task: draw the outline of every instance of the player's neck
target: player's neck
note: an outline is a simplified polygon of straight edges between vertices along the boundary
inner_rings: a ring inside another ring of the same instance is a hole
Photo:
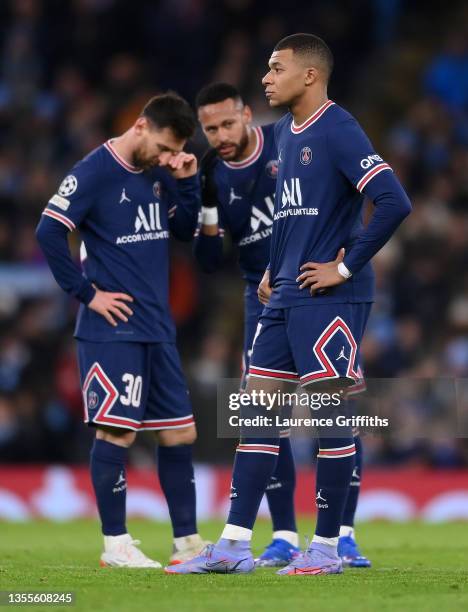
[[[310,117],[324,104],[328,101],[327,90],[318,92],[315,94],[309,94],[306,98],[305,96],[290,106],[290,111],[293,116],[295,125],[300,125],[306,121]]]
[[[127,130],[124,134],[112,139],[112,147],[116,152],[128,165],[133,166],[133,157],[134,145],[132,139],[131,131]]]
[[[257,141],[258,137],[256,131],[249,126],[248,128],[248,142],[245,148],[235,161],[237,162],[241,162],[250,157],[255,150],[257,146]]]

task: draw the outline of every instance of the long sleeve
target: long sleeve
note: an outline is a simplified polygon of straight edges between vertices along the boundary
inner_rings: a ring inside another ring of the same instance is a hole
[[[68,243],[68,229],[64,223],[54,219],[47,215],[42,215],[40,222],[36,230],[36,237],[56,281],[62,289],[82,302],[87,305],[93,298],[95,294],[95,290],[90,282],[82,274],[79,268],[72,259]]]
[[[373,201],[375,208],[371,221],[354,243],[351,249],[345,255],[344,264],[353,273],[358,272],[382,247],[390,238],[404,218],[411,212],[411,204],[406,194],[391,168],[375,151],[373,146],[357,122],[351,118],[338,124],[328,134],[328,150],[332,161],[354,188],[363,193]]]
[[[200,228],[195,234],[194,247],[194,254],[203,271],[210,273],[214,272],[222,266],[223,260],[223,240],[224,230],[220,229],[217,235],[213,236],[209,236],[202,233]]]
[[[393,173],[386,172],[380,174],[373,179],[365,189],[365,193],[372,201],[375,207],[371,220],[351,248],[345,255],[344,264],[352,273],[358,272],[385,244],[389,240],[400,224],[412,210],[410,200],[399,182]]]
[[[174,181],[175,185],[171,192],[171,203],[169,206],[169,227],[172,234],[178,239],[182,241],[189,241],[193,238],[197,225],[199,211],[201,206],[200,195],[200,188],[198,176],[194,176]]]

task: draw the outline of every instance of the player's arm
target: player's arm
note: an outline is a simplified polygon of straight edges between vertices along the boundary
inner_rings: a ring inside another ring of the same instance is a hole
[[[189,241],[193,238],[197,225],[200,206],[200,187],[197,172],[197,158],[192,154],[182,152],[175,155],[168,153],[162,153],[159,158],[159,165],[166,168],[174,180],[169,186],[171,202],[168,211],[170,232],[180,241]]]
[[[370,222],[354,242],[346,254],[342,248],[334,261],[325,263],[307,262],[301,267],[302,274],[297,278],[301,288],[310,286],[312,292],[343,283],[360,270],[387,242],[407,215],[411,212],[412,207],[408,197],[389,165],[376,154],[371,144],[357,122],[350,120],[337,125],[328,135],[328,149],[331,160],[358,191],[365,194],[374,204],[374,210]]]
[[[209,149],[201,159],[199,176],[201,189],[201,209],[199,227],[195,233],[194,248],[194,253],[197,260],[203,270],[208,273],[213,272],[221,267],[223,260],[223,243],[224,229],[220,227],[218,204],[218,193],[214,175],[214,170],[218,157],[217,153],[215,149]]]
[[[74,231],[85,216],[92,202],[87,193],[86,183],[93,183],[85,173],[77,172],[66,177],[59,189],[59,193],[53,196],[44,210],[36,230],[36,237],[56,281],[63,290],[103,316],[111,325],[116,325],[115,317],[127,321],[132,312],[124,301],[132,301],[131,297],[125,294],[105,292],[100,290],[86,278],[72,258],[68,242],[68,235],[70,231]]]

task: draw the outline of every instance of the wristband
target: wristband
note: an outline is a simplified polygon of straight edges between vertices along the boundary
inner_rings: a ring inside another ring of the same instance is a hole
[[[350,272],[343,262],[340,262],[338,265],[338,271],[341,276],[346,279],[348,279],[352,277],[352,272]]]
[[[216,206],[211,208],[206,207],[202,206],[201,211],[201,221],[202,225],[218,225],[218,210]]]

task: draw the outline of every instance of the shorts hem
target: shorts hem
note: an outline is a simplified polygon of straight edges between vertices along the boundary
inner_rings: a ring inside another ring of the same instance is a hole
[[[356,384],[356,380],[352,377],[348,376],[341,376],[337,375],[327,376],[322,376],[318,375],[314,376],[303,382],[300,382],[300,386],[303,388],[311,384],[325,381],[338,380],[342,380],[347,382],[347,388],[355,384]]]
[[[251,365],[249,368],[248,376],[251,377],[267,379],[271,379],[289,382],[299,382],[299,375],[295,372],[291,372],[266,368],[261,368]]]
[[[89,426],[93,426],[95,427],[102,426],[111,427],[121,429],[127,429],[133,431],[139,431],[140,427],[140,423],[131,424],[125,423],[117,423],[98,420],[92,419],[87,420],[83,422]]]
[[[191,414],[184,417],[179,417],[172,419],[153,419],[143,420],[140,425],[140,429],[145,431],[152,430],[158,430],[179,429],[187,427],[195,424],[195,420],[193,414]]]

